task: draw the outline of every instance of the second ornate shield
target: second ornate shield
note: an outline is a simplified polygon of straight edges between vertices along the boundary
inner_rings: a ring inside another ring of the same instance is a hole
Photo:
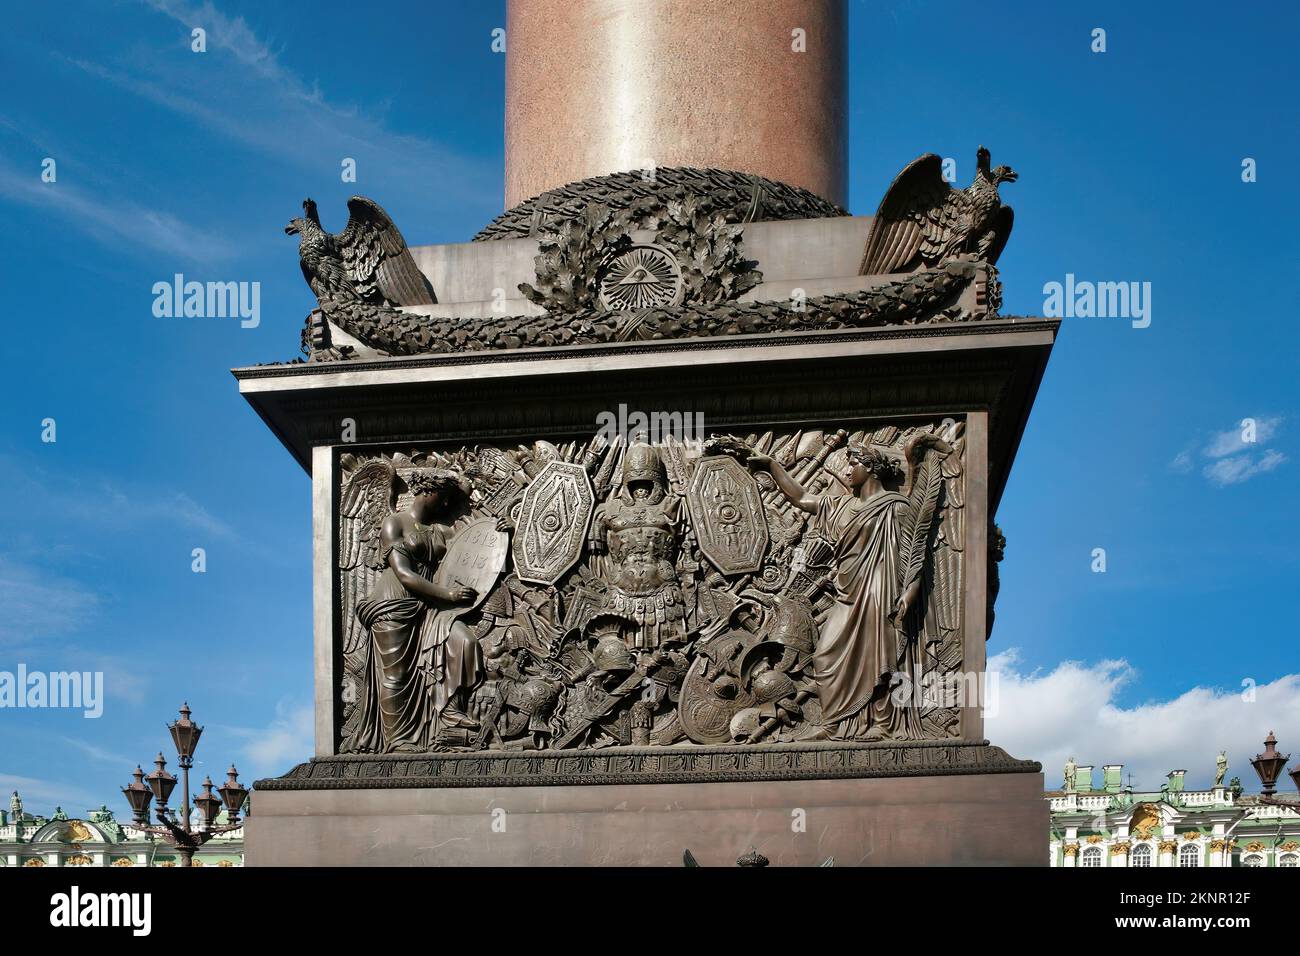
[[[769,541],[769,535],[760,492],[752,476],[745,467],[729,456],[717,455],[703,458],[696,463],[687,495],[691,516],[695,526],[701,551],[724,574],[748,573],[759,569]]]
[[[594,509],[594,495],[588,475],[581,465],[553,460],[543,468],[524,493],[518,517],[513,545],[513,552],[516,575],[524,581],[549,585],[554,583],[579,559]]]

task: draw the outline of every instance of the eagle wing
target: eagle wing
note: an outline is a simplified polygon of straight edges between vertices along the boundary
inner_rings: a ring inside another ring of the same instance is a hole
[[[955,191],[943,178],[941,157],[928,153],[911,162],[894,180],[882,200],[872,225],[859,271],[859,275],[882,275],[903,271],[909,268],[918,255],[941,244],[943,236],[950,227],[950,199]]]
[[[382,207],[365,197],[353,196],[348,202],[350,217],[347,227],[335,239],[358,295],[364,300],[397,306],[429,305],[437,302],[432,287],[417,266],[400,232]]]
[[[989,227],[989,233],[991,237],[983,258],[990,264],[995,264],[1006,245],[1013,227],[1014,215],[1012,207],[1003,205],[998,208]]]

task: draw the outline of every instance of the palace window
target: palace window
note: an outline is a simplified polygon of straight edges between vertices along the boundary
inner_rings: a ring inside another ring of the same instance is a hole
[[[1293,853],[1289,853],[1281,856],[1278,862],[1278,867],[1297,867],[1300,863],[1300,857]]]
[[[1153,850],[1150,844],[1137,844],[1133,848],[1130,860],[1130,866],[1137,867],[1152,867]]]
[[[1102,849],[1097,846],[1090,846],[1082,851],[1080,862],[1081,867],[1102,867]]]
[[[1264,867],[1264,859],[1262,855],[1255,853],[1244,857],[1242,862],[1244,867]]]
[[[1190,842],[1184,844],[1179,851],[1179,867],[1199,867],[1201,863],[1200,847],[1195,843]]]

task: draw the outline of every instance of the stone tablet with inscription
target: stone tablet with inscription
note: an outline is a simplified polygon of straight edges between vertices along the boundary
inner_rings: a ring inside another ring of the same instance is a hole
[[[509,548],[507,534],[497,530],[495,519],[481,518],[470,522],[462,528],[452,541],[434,576],[434,583],[443,587],[464,586],[474,589],[476,593],[475,601],[463,607],[467,611],[479,606],[493,588],[499,575],[504,568]]]

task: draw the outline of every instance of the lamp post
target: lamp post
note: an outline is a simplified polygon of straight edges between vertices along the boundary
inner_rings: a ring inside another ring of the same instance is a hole
[[[1271,730],[1265,741],[1265,750],[1250,761],[1261,781],[1260,802],[1300,810],[1300,802],[1276,797],[1276,783],[1291,755],[1277,753],[1277,739]],[[1291,771],[1289,775],[1300,791],[1300,766]]]
[[[133,828],[160,837],[179,851],[184,867],[192,866],[194,852],[215,836],[241,827],[239,815],[248,792],[246,787],[238,783],[238,773],[233,764],[228,772],[228,779],[217,791],[221,797],[214,796],[211,778],[205,777],[202,794],[192,797],[202,817],[202,824],[196,831],[191,825],[189,771],[193,764],[193,756],[203,729],[190,719],[191,713],[187,703],[180,709],[180,719],[168,724],[182,772],[182,802],[178,823],[167,803],[178,780],[166,770],[166,762],[161,751],[155,760],[155,770],[147,775],[137,766],[131,783],[121,789],[133,812]],[[224,804],[228,823],[219,826],[214,823]],[[151,801],[160,826],[148,824]]]

